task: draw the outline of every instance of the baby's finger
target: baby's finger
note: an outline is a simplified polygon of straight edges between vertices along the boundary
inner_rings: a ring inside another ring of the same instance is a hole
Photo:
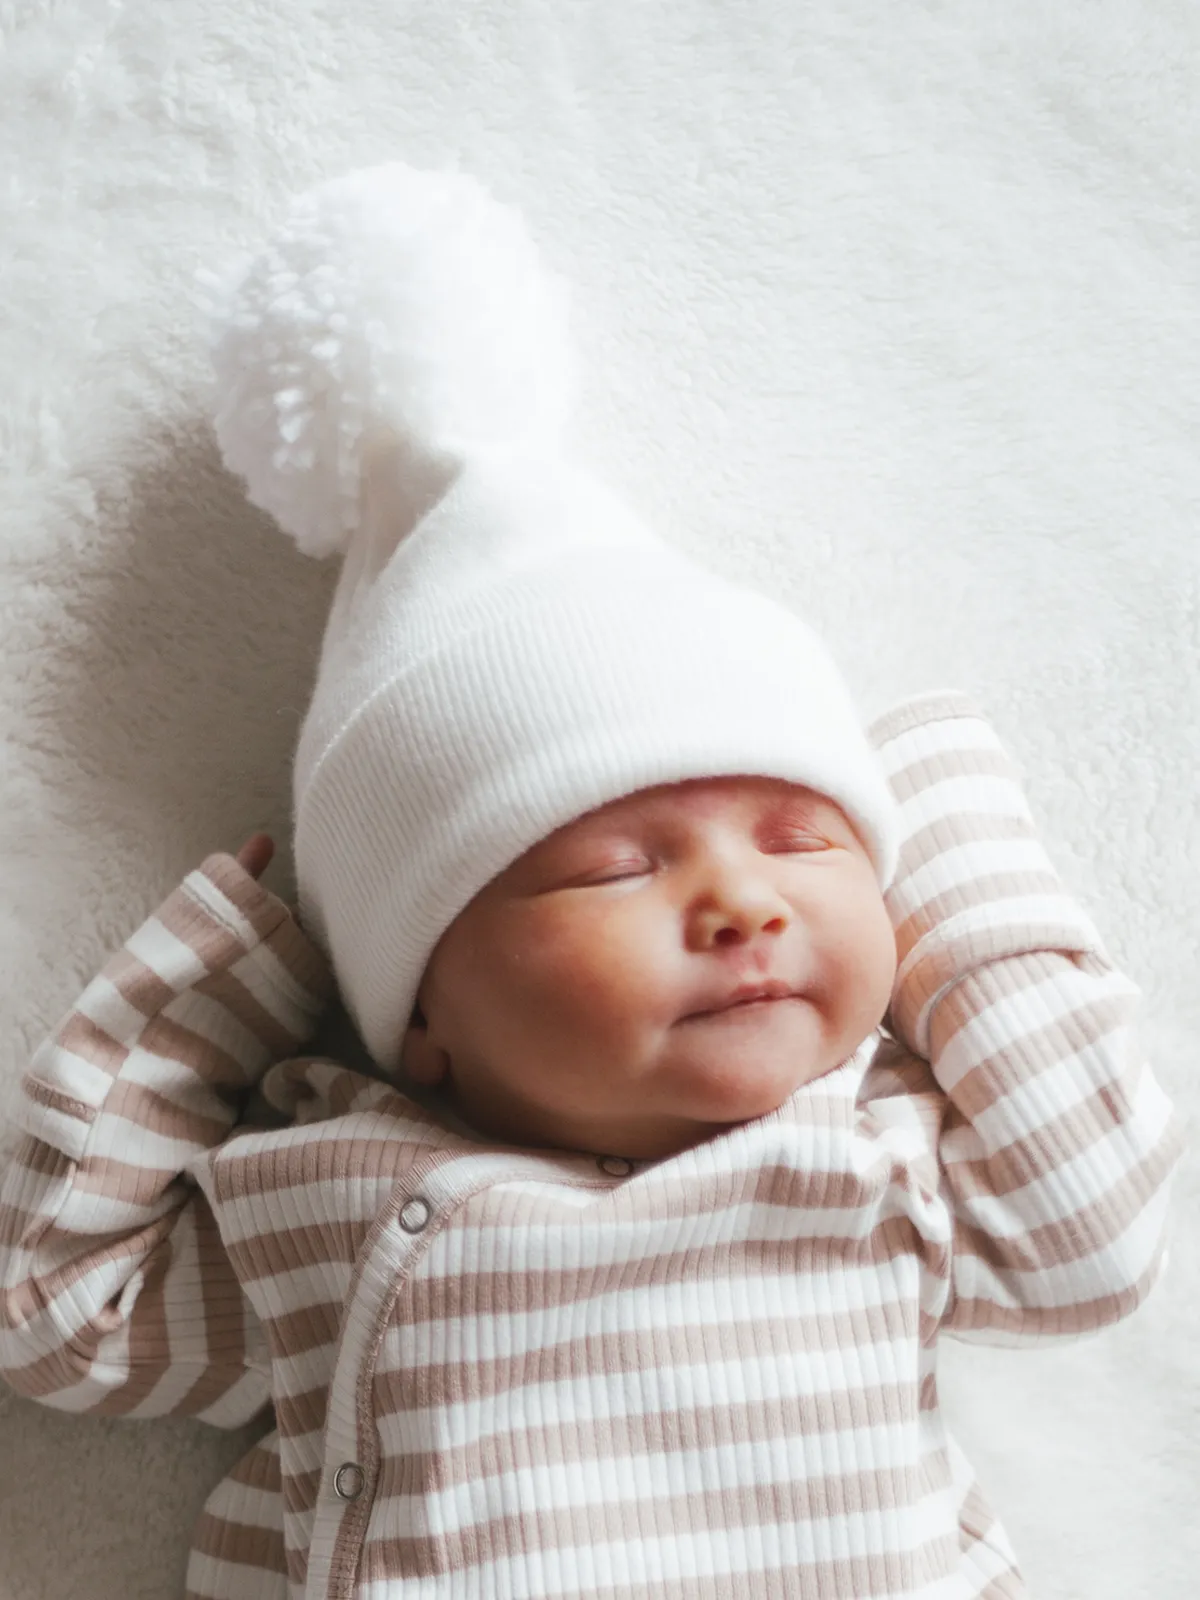
[[[238,851],[236,858],[241,866],[253,877],[258,878],[270,863],[274,853],[274,841],[264,833],[256,833]]]

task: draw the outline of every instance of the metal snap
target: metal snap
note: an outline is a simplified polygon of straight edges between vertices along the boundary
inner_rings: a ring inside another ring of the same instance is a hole
[[[421,1198],[414,1198],[407,1201],[400,1211],[398,1216],[399,1226],[407,1232],[414,1233],[421,1231],[428,1223],[431,1213],[428,1203]]]
[[[628,1175],[632,1168],[632,1163],[625,1158],[610,1156],[600,1157],[598,1163],[599,1167],[608,1174],[619,1176]]]
[[[334,1478],[334,1488],[337,1495],[343,1500],[354,1501],[362,1494],[366,1480],[365,1474],[359,1463],[349,1462],[339,1466]]]

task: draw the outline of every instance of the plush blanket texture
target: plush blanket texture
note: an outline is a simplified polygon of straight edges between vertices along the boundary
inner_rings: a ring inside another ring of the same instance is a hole
[[[206,354],[195,271],[257,242],[289,192],[337,170],[392,158],[469,169],[525,211],[550,260],[571,278],[588,382],[576,432],[590,461],[673,538],[720,569],[775,591],[825,631],[869,717],[903,696],[947,685],[977,696],[1022,766],[1048,849],[1145,995],[1142,1034],[1164,1085],[1194,1126],[1200,1008],[1200,556],[1197,427],[1200,10],[1188,0],[916,0],[682,0],[670,6],[623,0],[0,0],[0,937],[3,941],[2,1116],[30,1052],[105,958],[203,855],[266,827],[282,844],[266,882],[289,895],[288,764],[336,572],[298,556],[221,470],[206,417]],[[946,1347],[944,1385],[951,1416],[1022,1556],[1035,1600],[1192,1600],[1200,1557],[1200,1178],[1190,1155],[1176,1182],[1170,1272],[1130,1322],[1079,1346],[1017,1352]],[[189,1525],[210,1487],[249,1441],[184,1421],[113,1423],[61,1415],[5,1395],[0,1402],[0,1600],[152,1600],[180,1591]]]

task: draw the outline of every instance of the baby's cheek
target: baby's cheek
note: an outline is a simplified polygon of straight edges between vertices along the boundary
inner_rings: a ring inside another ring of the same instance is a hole
[[[872,875],[871,882],[847,880],[823,909],[824,915],[814,918],[810,954],[814,959],[809,991],[814,1004],[821,1010],[840,1047],[855,1048],[882,1017],[889,1000],[895,968],[895,943],[886,909]]]
[[[606,907],[603,914],[580,914],[562,923],[543,953],[554,983],[568,1003],[575,1022],[611,1036],[636,1029],[638,1021],[662,1003],[662,959],[641,920],[627,907]]]
[[[871,905],[869,918],[865,919],[861,945],[863,954],[859,986],[864,1017],[864,1034],[881,1020],[890,1002],[897,968],[897,955],[894,931],[885,905],[880,898]]]

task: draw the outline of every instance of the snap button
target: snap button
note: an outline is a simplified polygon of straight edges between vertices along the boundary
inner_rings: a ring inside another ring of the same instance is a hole
[[[413,1198],[406,1202],[399,1212],[398,1220],[401,1228],[410,1233],[417,1233],[426,1226],[430,1216],[430,1208],[427,1202],[419,1198]]]
[[[357,1499],[361,1494],[365,1485],[365,1473],[357,1463],[349,1462],[339,1466],[334,1478],[334,1488],[337,1495],[343,1500],[352,1501]]]
[[[628,1175],[632,1168],[632,1163],[624,1157],[606,1156],[599,1159],[598,1164],[601,1169],[607,1173],[618,1176]]]

